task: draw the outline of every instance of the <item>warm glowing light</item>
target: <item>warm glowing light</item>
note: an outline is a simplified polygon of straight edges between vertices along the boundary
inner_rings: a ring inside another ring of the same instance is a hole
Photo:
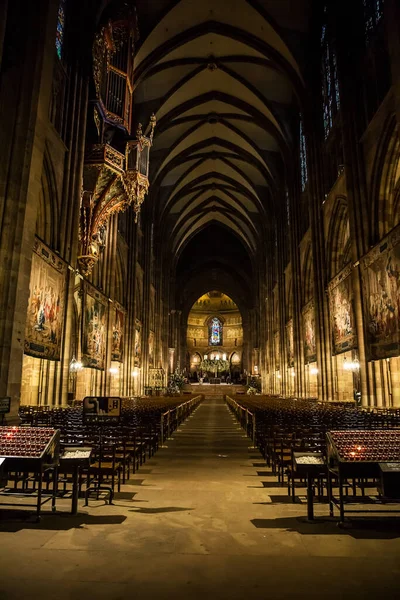
[[[204,356],[204,360],[207,360],[208,359],[208,355],[206,353]]]
[[[224,361],[227,360],[227,357],[226,353],[223,353],[222,358]]]
[[[114,367],[112,367],[109,369],[109,373],[112,374],[118,374],[118,370],[119,372],[118,368]]]
[[[276,373],[278,374],[276,375],[278,379],[281,379],[281,374],[280,373]]]
[[[139,373],[137,368],[136,367],[132,373],[132,377],[138,377]]]
[[[211,360],[214,360],[214,355],[213,352],[210,356]]]
[[[295,377],[296,375],[295,371],[292,371],[291,374],[292,377]]]
[[[316,367],[311,367],[310,370],[310,374],[313,375],[317,375],[319,373],[319,369]]]
[[[360,369],[360,365],[358,359],[356,358],[353,360],[347,361],[345,357],[344,359],[343,364],[343,369],[347,371],[357,371]]]

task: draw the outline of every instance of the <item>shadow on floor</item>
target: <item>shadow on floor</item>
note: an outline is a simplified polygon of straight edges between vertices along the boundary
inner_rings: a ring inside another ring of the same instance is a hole
[[[132,512],[146,514],[152,514],[167,513],[172,512],[189,511],[194,510],[193,508],[175,507],[160,507],[158,508],[141,508],[133,509],[129,512]]]
[[[63,531],[74,529],[79,529],[85,526],[96,525],[120,525],[128,518],[123,515],[91,515],[87,513],[78,513],[75,517],[67,513],[43,514],[40,523],[32,522],[33,516],[28,511],[20,510],[10,510],[4,511],[0,510],[0,531],[15,532],[25,529],[33,529]]]
[[[395,539],[400,538],[400,519],[386,518],[383,517],[378,520],[377,518],[352,518],[350,522],[346,522],[346,528],[338,527],[338,519],[316,517],[315,523],[310,523],[303,517],[284,517],[275,519],[254,519],[250,522],[258,529],[284,529],[290,532],[297,532],[303,535],[347,535],[357,539]]]

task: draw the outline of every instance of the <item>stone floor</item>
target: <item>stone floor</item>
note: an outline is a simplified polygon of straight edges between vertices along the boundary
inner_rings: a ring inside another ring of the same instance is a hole
[[[340,530],[328,517],[327,505],[316,505],[317,524],[305,523],[306,503],[300,501],[294,505],[271,474],[258,452],[249,448],[249,442],[221,400],[210,400],[203,403],[167,444],[130,480],[112,506],[93,500],[88,509],[80,505],[79,515],[73,518],[66,513],[70,504],[63,500],[58,503],[59,514],[45,516],[39,524],[29,523],[4,510],[0,512],[0,599],[13,599],[134,599],[206,598],[222,600],[308,598],[400,598],[400,527],[397,523],[358,522],[348,529]]]

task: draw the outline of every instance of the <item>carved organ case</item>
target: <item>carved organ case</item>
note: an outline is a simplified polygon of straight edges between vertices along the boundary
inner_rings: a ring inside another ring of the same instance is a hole
[[[138,34],[136,12],[129,2],[123,2],[114,19],[109,20],[96,35],[93,47],[93,75],[95,95],[91,108],[97,131],[97,141],[88,140],[86,145],[80,220],[80,252],[78,258],[79,269],[86,277],[90,274],[106,244],[108,222],[112,214],[126,210],[129,206],[133,207],[136,221],[149,186],[149,154],[153,139],[156,120],[153,114],[150,119],[148,136],[143,135],[142,124],[138,123],[135,140],[131,138],[134,49]]]

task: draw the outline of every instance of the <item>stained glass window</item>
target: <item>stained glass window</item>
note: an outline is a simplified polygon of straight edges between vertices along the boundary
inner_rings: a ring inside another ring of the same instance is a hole
[[[302,120],[300,120],[300,163],[301,185],[301,190],[304,192],[308,178],[307,164],[307,160],[306,143],[305,136],[303,131],[303,127]]]
[[[214,317],[211,321],[210,326],[210,330],[209,341],[210,345],[222,345],[222,324],[220,320],[216,317]]]
[[[61,61],[63,50],[64,37],[65,19],[65,14],[66,0],[60,0],[58,12],[57,28],[55,46],[56,44],[56,51],[59,58]]]
[[[323,112],[323,118],[325,137],[326,139],[333,126],[333,120],[340,107],[340,101],[336,54],[334,49],[328,38],[328,32],[326,23],[322,25],[321,38],[321,49],[322,63],[321,68]],[[325,16],[326,18],[326,9]]]
[[[367,41],[369,40],[383,16],[384,0],[363,0],[364,10],[364,23],[365,33]]]

